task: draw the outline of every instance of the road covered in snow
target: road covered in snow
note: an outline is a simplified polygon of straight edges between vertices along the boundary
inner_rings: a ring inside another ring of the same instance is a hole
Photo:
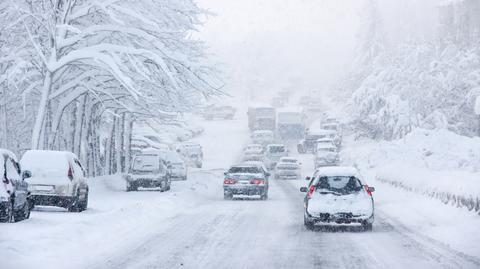
[[[90,179],[91,194],[89,209],[82,213],[71,213],[46,207],[32,212],[31,219],[19,223],[2,225],[0,235],[0,256],[6,255],[1,268],[480,268],[480,254],[477,241],[469,235],[470,230],[454,229],[454,222],[471,222],[475,226],[478,222],[478,217],[468,212],[375,182],[369,182],[376,187],[376,218],[372,232],[364,232],[353,229],[337,229],[333,230],[317,229],[310,231],[303,226],[303,194],[298,190],[306,181],[271,181],[269,199],[265,201],[251,199],[227,201],[223,200],[223,171],[240,159],[242,149],[249,140],[249,134],[245,117],[229,121],[208,121],[203,123],[206,132],[195,139],[204,146],[204,169],[190,169],[189,179],[185,182],[174,182],[170,192],[144,191],[126,193],[124,183],[119,176]],[[304,165],[304,176],[311,174],[313,162],[311,155],[298,155]]]

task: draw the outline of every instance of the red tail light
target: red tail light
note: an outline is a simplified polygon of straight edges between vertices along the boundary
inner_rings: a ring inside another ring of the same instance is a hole
[[[311,185],[307,194],[307,198],[311,198],[311,197],[313,194],[315,190],[315,186],[313,185]]]
[[[372,192],[369,190],[369,186],[367,185],[364,186],[364,187],[366,191],[369,196],[372,196]]]
[[[266,182],[262,179],[254,179],[249,183],[259,185],[261,184],[263,184]]]
[[[235,184],[236,182],[236,180],[232,179],[227,179],[229,178],[225,179],[224,180],[224,184]]]
[[[69,166],[68,173],[67,172],[67,177],[71,180],[73,180],[73,171],[71,166]]]

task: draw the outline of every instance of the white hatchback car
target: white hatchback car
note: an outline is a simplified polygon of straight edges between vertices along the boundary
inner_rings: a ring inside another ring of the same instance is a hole
[[[366,230],[371,230],[374,219],[374,201],[372,195],[375,189],[364,184],[358,171],[352,167],[327,167],[318,169],[312,178],[306,177],[310,181],[308,187],[302,187],[299,191],[307,193],[304,200],[304,224],[309,229],[313,229],[315,224],[319,224],[328,225],[332,224],[351,225],[360,225]]]
[[[56,206],[65,208],[72,212],[80,212],[86,210],[88,205],[88,196],[89,190],[84,170],[76,155],[70,152],[62,151],[30,150],[24,153],[20,162],[22,168],[31,172],[31,178],[27,178],[28,188],[35,206],[37,205]]]

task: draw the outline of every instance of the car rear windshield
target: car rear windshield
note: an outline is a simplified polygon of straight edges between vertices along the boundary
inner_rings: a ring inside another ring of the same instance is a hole
[[[290,165],[286,164],[288,165],[278,165],[277,168],[279,170],[297,170],[298,168],[298,166],[296,165]]]
[[[142,172],[150,172],[158,170],[160,165],[160,159],[158,155],[140,155],[135,157],[133,161],[132,168],[133,171]]]
[[[358,192],[362,189],[360,182],[356,177],[350,176],[332,176],[330,177],[320,177],[317,184],[317,189],[322,190],[326,190],[341,194],[348,194]]]
[[[231,173],[260,173],[260,169],[257,167],[253,167],[244,166],[240,167],[231,167],[228,172]]]
[[[269,152],[272,153],[281,153],[285,152],[285,147],[283,146],[272,146],[269,148]]]

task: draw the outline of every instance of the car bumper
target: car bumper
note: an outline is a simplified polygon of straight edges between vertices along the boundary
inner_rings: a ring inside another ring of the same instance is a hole
[[[129,183],[134,185],[138,187],[150,188],[159,187],[161,186],[162,182],[168,182],[168,180],[166,179],[156,179],[144,178],[140,178],[138,179],[131,179],[130,178]]]
[[[32,200],[34,205],[37,206],[37,205],[44,206],[55,206],[67,208],[68,207],[74,202],[75,198],[75,197],[68,196],[50,195],[38,195],[32,194],[31,196],[31,200]]]
[[[277,174],[274,176],[278,179],[299,179],[300,177],[300,175],[289,175],[281,174]]]
[[[264,194],[267,190],[267,186],[224,186],[224,193],[228,194],[239,195],[250,195],[248,196],[255,195],[260,195]]]
[[[334,214],[326,213],[321,213],[312,215],[307,212],[306,211],[306,215],[308,219],[316,224],[369,224],[373,223],[374,219],[374,215],[373,214],[369,216],[365,215],[354,215],[351,213],[338,213]]]

